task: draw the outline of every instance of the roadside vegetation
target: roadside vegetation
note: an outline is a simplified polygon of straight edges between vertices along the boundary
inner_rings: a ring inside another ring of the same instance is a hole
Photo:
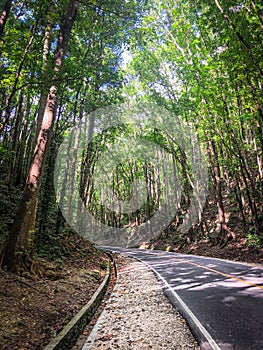
[[[53,278],[61,279],[69,286],[73,274],[82,274],[82,267],[90,277],[91,293],[97,285],[95,275],[102,276],[106,258],[94,246],[92,242],[86,241],[74,231],[68,221],[78,219],[83,208],[87,208],[96,220],[107,226],[125,230],[132,236],[138,226],[148,222],[172,196],[165,189],[164,165],[168,158],[174,164],[175,184],[179,176],[182,193],[173,218],[163,229],[155,231],[151,240],[143,238],[137,246],[216,256],[263,263],[263,62],[263,10],[261,1],[197,0],[192,1],[154,0],[126,1],[120,0],[92,1],[67,0],[51,1],[28,1],[6,0],[2,3],[0,23],[0,106],[1,110],[0,133],[0,297],[11,305],[10,294],[15,297],[18,307],[30,309],[30,300],[27,296],[42,284],[56,294]],[[164,130],[146,123],[139,126],[117,124],[96,135],[96,110],[126,104],[130,106],[147,104],[167,111],[170,121],[183,123],[195,133],[198,144],[204,153],[208,172],[208,188],[204,208],[200,208],[193,226],[186,231],[181,231],[182,223],[188,212],[196,187],[193,165],[181,143]],[[144,157],[119,162],[111,172],[107,185],[117,204],[117,209],[113,211],[114,206],[107,207],[103,188],[96,187],[96,167],[101,156],[115,144],[124,140],[129,146],[138,136],[157,146],[165,152],[157,166]],[[86,118],[90,121],[87,133],[88,145],[82,154],[79,162],[69,164],[71,153],[78,146],[76,137],[72,138],[65,153],[66,170],[57,198],[54,186],[54,170],[59,147],[72,128],[78,126]],[[143,181],[146,195],[144,203],[129,213],[122,208],[121,201],[131,199],[134,180]],[[7,337],[5,343],[17,338],[6,330],[16,325],[23,328],[25,321],[17,317],[12,320],[6,315],[2,337]],[[82,207],[73,207],[74,186],[82,200]],[[67,202],[66,219],[60,209]],[[29,343],[18,349],[34,349]],[[52,336],[53,326],[49,326],[48,334]],[[66,318],[78,309],[73,307]],[[1,301],[3,310],[9,306]],[[72,297],[73,304],[80,294]]]

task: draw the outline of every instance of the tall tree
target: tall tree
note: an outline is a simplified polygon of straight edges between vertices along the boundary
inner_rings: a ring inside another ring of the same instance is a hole
[[[33,159],[30,168],[28,176],[19,207],[9,235],[3,261],[3,265],[10,269],[15,268],[17,264],[22,263],[19,257],[24,256],[19,253],[25,253],[29,252],[32,246],[35,227],[36,214],[38,198],[45,162],[52,136],[52,129],[56,115],[57,101],[58,75],[62,68],[65,55],[66,55],[70,36],[77,13],[80,1],[78,0],[70,0],[67,7],[64,17],[61,24],[60,30],[54,62],[54,70],[52,82],[46,103],[45,110],[38,137]]]
[[[236,190],[239,195],[240,216],[244,218],[246,223],[252,223],[254,234],[260,235],[262,208],[259,190],[262,186],[262,63],[262,45],[258,45],[262,40],[262,18],[259,10],[260,6],[258,2],[246,2],[238,4],[234,1],[203,1],[197,0],[189,2],[166,0],[159,2],[152,0],[151,7],[134,37],[131,48],[133,55],[129,71],[132,87],[130,93],[164,106],[171,111],[171,115],[178,116],[193,124],[198,132],[200,140],[211,153],[209,164],[216,194],[213,198],[217,214],[215,221],[219,223],[216,241],[227,241],[229,237],[235,237],[234,231],[229,229],[227,221],[229,216],[226,208],[237,206],[232,200],[234,189],[233,185],[237,180]],[[212,224],[207,233],[213,240],[215,233]],[[190,176],[188,168],[186,175]]]

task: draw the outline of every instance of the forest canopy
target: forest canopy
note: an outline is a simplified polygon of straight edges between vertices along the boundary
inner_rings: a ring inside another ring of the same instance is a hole
[[[182,246],[190,242],[206,239],[213,245],[225,246],[229,241],[245,239],[247,245],[261,248],[263,244],[263,172],[262,167],[263,145],[263,62],[263,8],[260,1],[198,0],[128,1],[114,0],[81,2],[76,0],[42,1],[16,1],[6,0],[1,8],[0,31],[0,96],[1,112],[0,135],[0,161],[1,213],[0,236],[2,243],[1,264],[11,270],[35,254],[56,257],[64,255],[60,239],[71,230],[69,224],[87,210],[97,222],[114,229],[100,233],[105,242],[113,232],[125,235],[124,244],[133,245],[169,236],[172,244]],[[155,112],[136,123],[116,122],[119,106],[126,106],[125,113],[134,113],[134,106],[151,106],[163,118],[167,114],[169,118],[155,124]],[[64,177],[60,177],[59,193],[56,197],[54,182],[56,159],[67,137],[67,148],[63,148]],[[170,201],[175,203],[173,216],[161,226],[147,225],[161,211]],[[86,143],[84,151],[76,157],[81,140],[77,131],[85,128]],[[132,152],[132,145],[140,140],[146,146],[141,156]],[[207,168],[207,181],[201,181],[193,164],[198,164],[200,169]],[[88,232],[87,237],[91,238],[95,235],[79,219],[77,231]],[[194,135],[190,141],[170,131],[177,125],[182,135]],[[103,117],[106,128],[99,130],[99,113]],[[181,228],[186,219],[192,221],[187,230]],[[95,184],[102,173],[108,175],[99,179],[105,186]],[[118,149],[120,159],[110,163]],[[171,164],[169,182],[167,178],[167,164]],[[76,196],[81,199],[79,206],[74,206]],[[125,203],[133,199],[133,206],[125,207]],[[139,230],[144,225],[151,235]],[[196,151],[189,154],[190,145]],[[111,121],[110,109],[115,111]],[[197,157],[194,163],[191,154]],[[70,131],[75,127],[75,134]]]

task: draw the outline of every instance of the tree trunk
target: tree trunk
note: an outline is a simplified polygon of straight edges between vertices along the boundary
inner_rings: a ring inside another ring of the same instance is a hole
[[[43,170],[52,135],[52,130],[56,114],[57,103],[56,86],[52,85],[49,91],[41,127],[38,137],[33,159],[31,165],[21,201],[13,224],[9,236],[6,249],[3,260],[3,265],[7,266],[8,270],[16,268],[18,254],[23,253],[28,253],[32,247],[35,225],[38,197],[43,174]],[[55,59],[53,80],[55,80],[63,65],[64,56],[65,56],[71,31],[75,20],[80,0],[70,0],[61,27]]]
[[[215,193],[218,215],[219,227],[219,231],[217,239],[217,243],[222,247],[226,245],[228,241],[234,238],[235,238],[235,234],[229,229],[226,223],[222,192],[221,179],[220,169],[218,161],[218,156],[216,146],[214,141],[210,141],[210,146],[211,164],[213,164],[212,172],[214,183],[215,189]]]
[[[24,118],[24,120],[21,132],[19,139],[18,152],[17,150],[15,169],[14,167],[13,174],[15,174],[14,182],[15,180],[15,185],[18,186],[25,182],[26,177],[27,176],[22,174],[27,174],[27,172],[25,169],[24,159],[24,155],[27,154],[29,158],[32,154],[34,152],[30,153],[32,152],[25,153],[27,134],[28,136],[28,126],[29,122],[28,118]],[[31,108],[30,97],[28,94],[27,98],[25,115],[29,115]]]
[[[257,69],[258,72],[261,79],[263,78],[263,71],[260,66],[254,55],[252,50],[250,46],[243,36],[242,36],[240,32],[237,28],[236,26],[231,19],[224,10],[220,4],[218,0],[214,0],[216,5],[221,13],[225,19],[227,21],[239,40],[244,45],[248,52],[250,58],[253,63]]]
[[[50,15],[48,21],[45,32],[45,37],[43,47],[43,61],[42,65],[43,69],[43,77],[47,76],[48,72],[48,58],[50,51],[52,36],[52,31],[54,23],[54,19],[52,18],[52,14],[54,10],[54,5],[52,0],[49,5],[49,11]],[[41,126],[43,116],[45,111],[45,107],[47,98],[47,93],[45,88],[41,93],[38,111],[37,123],[36,128],[36,140],[39,133]]]
[[[37,28],[37,25],[35,25],[32,30],[32,34],[28,43],[25,49],[21,60],[18,67],[15,77],[14,83],[12,89],[5,102],[5,109],[3,114],[2,121],[0,124],[0,135],[4,130],[9,121],[11,114],[11,103],[15,94],[17,91],[17,87],[21,73],[25,63],[26,58],[29,52],[30,48],[33,43],[35,36]]]

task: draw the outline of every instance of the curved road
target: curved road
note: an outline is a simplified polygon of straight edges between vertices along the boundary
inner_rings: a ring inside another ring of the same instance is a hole
[[[99,247],[108,250],[126,254],[140,260],[149,266],[155,273],[162,284],[165,293],[171,302],[182,314],[199,343],[202,350],[263,350],[263,267],[212,258],[159,251],[117,248],[113,247]]]

